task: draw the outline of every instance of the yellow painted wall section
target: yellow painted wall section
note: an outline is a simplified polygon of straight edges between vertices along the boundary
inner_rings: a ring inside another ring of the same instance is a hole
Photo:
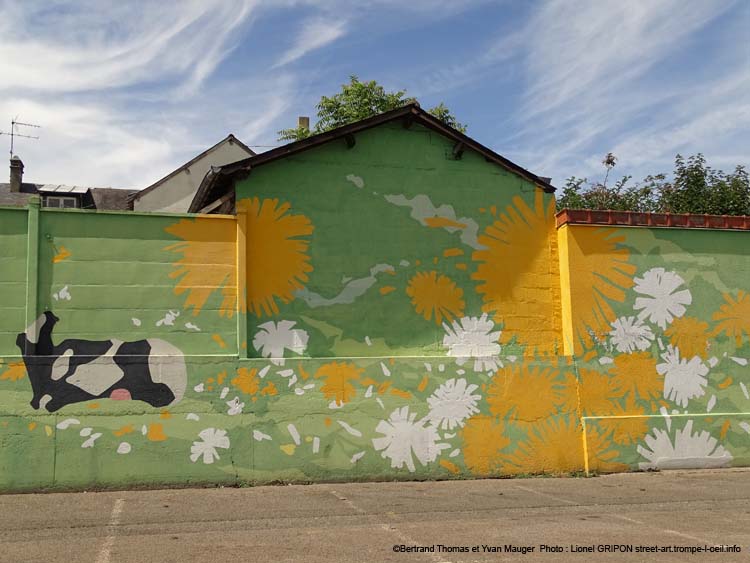
[[[570,287],[571,283],[570,261],[568,249],[569,243],[569,229],[568,225],[563,225],[557,232],[556,238],[559,261],[559,279],[561,311],[561,327],[563,343],[563,351],[564,355],[569,356],[573,354],[574,350],[574,337],[573,318]]]
[[[494,315],[495,322],[503,327],[500,343],[505,344],[513,340],[524,346],[525,355],[545,355],[558,353],[562,350],[557,250],[552,240],[555,235],[555,198],[545,199],[542,190],[536,190],[533,209],[521,197],[515,196],[512,202],[477,239],[486,249],[474,251],[472,258],[478,264],[472,279],[478,281],[477,291],[483,296],[484,303],[483,310]]]
[[[573,353],[580,354],[592,346],[596,340],[604,338],[611,328],[611,323],[617,318],[612,304],[624,302],[627,290],[634,285],[633,276],[636,272],[636,266],[630,262],[630,252],[624,245],[625,237],[621,229],[586,226],[564,227],[558,235],[562,255],[566,255],[567,273],[563,278],[562,269],[560,281],[569,308],[568,317],[565,322],[566,341],[572,340]]]

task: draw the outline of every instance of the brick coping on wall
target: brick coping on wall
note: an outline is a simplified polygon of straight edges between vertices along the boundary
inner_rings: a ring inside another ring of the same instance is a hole
[[[705,214],[642,213],[638,212],[602,210],[578,210],[564,209],[556,214],[557,228],[567,224],[604,225],[686,228],[720,229],[731,230],[750,230],[750,216],[709,215]]]

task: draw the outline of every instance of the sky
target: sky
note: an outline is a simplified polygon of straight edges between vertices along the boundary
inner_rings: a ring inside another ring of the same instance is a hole
[[[601,159],[611,150],[619,159],[613,175],[643,176],[672,170],[675,154],[705,153],[710,165],[727,171],[750,162],[750,3],[746,0],[207,0],[162,2],[125,0],[0,0],[0,131],[8,132],[11,119],[42,125],[38,130],[18,128],[20,133],[40,135],[38,140],[17,139],[15,153],[25,161],[25,181],[139,189],[146,187],[231,133],[260,152],[278,144],[278,130],[296,126],[297,115],[315,116],[315,105],[321,96],[335,94],[351,75],[381,83],[388,90],[404,89],[427,109],[443,101],[468,128],[467,134],[506,157],[561,187],[570,175],[601,181],[605,171]],[[1,148],[9,150],[9,137],[0,135]]]

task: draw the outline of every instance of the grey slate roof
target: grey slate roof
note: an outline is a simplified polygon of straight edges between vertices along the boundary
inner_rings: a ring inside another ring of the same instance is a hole
[[[128,198],[139,191],[133,190],[106,188],[93,188],[85,188],[87,193],[83,200],[83,208],[113,211],[128,211],[132,208]],[[23,206],[27,205],[29,198],[39,193],[47,184],[24,183],[21,187],[21,192],[10,192],[10,183],[0,183],[0,206]]]
[[[117,189],[109,188],[91,188],[91,192],[96,209],[101,210],[123,211],[132,210],[132,196],[138,193],[138,190]]]

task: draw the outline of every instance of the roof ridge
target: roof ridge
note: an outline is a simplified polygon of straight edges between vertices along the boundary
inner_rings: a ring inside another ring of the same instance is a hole
[[[550,193],[556,191],[553,185],[547,180],[514,163],[470,137],[441,121],[421,108],[416,101],[403,106],[305,138],[235,162],[210,169],[202,181],[189,208],[189,212],[196,212],[203,208],[214,185],[221,177],[226,181],[235,174],[246,173],[253,167],[308,150],[326,143],[397,119],[409,117],[427,127],[456,141],[464,146],[482,154],[488,160],[525,178]]]

